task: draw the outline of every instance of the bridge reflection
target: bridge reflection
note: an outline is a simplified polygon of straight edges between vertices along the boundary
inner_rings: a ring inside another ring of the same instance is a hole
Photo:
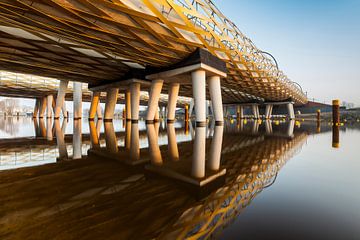
[[[152,238],[167,239],[194,239],[210,237],[228,224],[265,188],[272,184],[280,170],[292,156],[298,152],[309,134],[299,128],[293,128],[293,123],[272,124],[272,132],[266,131],[266,124],[255,121],[244,123],[227,123],[223,126],[192,128],[190,123],[187,129],[170,124],[155,123],[139,130],[139,124],[124,123],[125,132],[115,132],[113,122],[89,122],[90,134],[81,134],[81,124],[74,124],[74,133],[72,137],[64,134],[67,123],[56,120],[53,126],[38,122],[40,137],[14,140],[18,145],[12,149],[0,143],[0,151],[17,151],[26,154],[27,148],[31,151],[38,148],[45,152],[54,154],[58,162],[30,168],[23,168],[0,172],[0,202],[2,209],[0,220],[0,235],[23,239],[31,234],[35,238],[53,238],[55,232],[58,239],[95,238],[148,239]],[[44,226],[48,226],[43,231],[34,231]],[[104,134],[99,130],[104,123]],[[82,156],[82,159],[69,161]],[[295,130],[289,135],[289,129]]]

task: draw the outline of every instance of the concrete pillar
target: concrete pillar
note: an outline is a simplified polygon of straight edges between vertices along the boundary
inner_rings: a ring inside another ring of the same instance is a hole
[[[260,118],[259,117],[258,112],[259,114],[259,109],[257,104],[253,104],[255,105],[252,105],[252,109],[255,120],[256,119]]]
[[[60,121],[59,119],[55,119],[54,122],[55,132],[57,144],[59,155],[58,159],[61,160],[67,159],[68,158],[68,154],[65,140],[64,135],[60,126]]]
[[[140,83],[133,83],[130,85],[131,99],[131,119],[132,123],[138,123],[139,117],[139,113],[140,95]]]
[[[118,151],[117,141],[116,136],[114,129],[113,122],[111,121],[104,121],[104,131],[105,135],[106,149],[111,153],[117,153]]]
[[[148,124],[147,127],[147,133],[149,145],[149,152],[151,163],[154,165],[162,165],[163,162],[160,149],[158,143],[158,136],[155,129],[155,125],[153,124]]]
[[[209,86],[209,90],[213,108],[213,114],[215,119],[215,123],[218,125],[223,124],[224,120],[223,112],[222,97],[220,81],[220,77],[218,76],[211,76],[213,77],[209,77],[208,82]]]
[[[340,131],[340,125],[338,125],[334,124],[332,127],[332,147],[335,148],[339,148],[340,146],[340,134],[339,129]]]
[[[53,95],[48,95],[47,98],[47,111],[46,109],[47,113],[45,114],[47,114],[47,118],[52,118],[53,110],[52,104],[53,100]]]
[[[333,125],[340,125],[340,100],[337,99],[332,101],[332,107],[333,121]]]
[[[189,111],[189,117],[191,118],[194,108],[194,98],[192,98],[190,102]]]
[[[56,101],[54,113],[54,118],[56,119],[60,118],[60,114],[63,107],[65,103],[65,98],[66,92],[68,85],[68,81],[61,80],[59,83],[59,86]]]
[[[61,130],[64,135],[65,135],[68,121],[64,118],[62,124]]]
[[[224,127],[223,125],[221,126],[215,126],[214,133],[212,140],[211,145],[209,156],[209,160],[208,167],[209,169],[215,171],[219,170],[220,166],[221,155],[223,136],[223,131]]]
[[[81,159],[82,157],[82,123],[81,119],[75,119],[74,117],[73,134],[73,159]]]
[[[80,82],[73,82],[73,116],[74,120],[81,119],[82,117],[82,83]]]
[[[169,123],[173,123],[175,120],[176,107],[178,96],[180,85],[179,83],[171,83],[169,87],[168,99],[168,103],[167,122]]]
[[[146,123],[150,124],[154,123],[155,116],[157,111],[158,111],[158,104],[162,88],[163,84],[163,80],[153,80],[151,84],[151,89],[150,89],[148,105],[146,119]]]
[[[178,161],[179,159],[178,145],[177,144],[175,126],[174,128],[174,123],[168,123],[167,126],[168,145],[169,156],[172,161]]]
[[[293,103],[288,103],[287,106],[289,117],[289,119],[295,119],[295,115],[294,110]]]
[[[244,110],[243,106],[239,105],[237,107],[237,120],[243,119],[244,117]]]
[[[39,98],[36,98],[35,103],[33,114],[33,118],[37,118],[37,117],[39,114],[40,106],[41,102]]]
[[[189,120],[189,107],[186,103],[184,111],[184,119],[187,123]]]
[[[319,122],[321,119],[321,111],[319,108],[317,111],[317,121]]]
[[[62,110],[63,116],[64,118],[68,118],[68,112],[66,108],[66,103],[65,100],[62,106]]]
[[[114,117],[115,107],[117,102],[118,94],[118,88],[112,88],[107,90],[106,102],[105,107],[104,118],[104,122],[108,121],[112,121]]]
[[[90,108],[89,113],[89,120],[94,120],[96,115],[99,103],[100,93],[101,92],[92,92],[92,96]]]
[[[126,116],[126,120],[129,121],[131,120],[131,94],[130,89],[127,89],[125,93],[125,104]]]
[[[273,105],[271,104],[266,104],[265,109],[265,119],[271,119],[272,115],[272,113]]]
[[[103,118],[101,104],[100,106],[100,102],[99,101],[96,112],[98,120]]]
[[[206,127],[196,127],[195,132],[195,136],[193,153],[192,164],[191,175],[196,178],[203,178],[205,175],[205,161],[206,141]],[[195,102],[196,106],[198,106],[196,100]],[[205,106],[205,101],[204,104]]]
[[[157,110],[155,112],[154,122],[159,122],[160,120],[159,108],[157,108]]]
[[[206,111],[205,107],[206,95],[206,72],[203,70],[198,70],[191,73],[192,79],[192,85],[194,101],[196,108],[195,106],[196,120],[196,126],[200,127],[201,125],[202,127],[206,126]]]

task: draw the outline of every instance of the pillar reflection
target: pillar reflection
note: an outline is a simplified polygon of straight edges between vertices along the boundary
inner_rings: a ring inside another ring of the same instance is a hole
[[[211,145],[209,156],[209,163],[208,168],[211,170],[215,171],[219,170],[220,166],[221,154],[222,147],[223,135],[224,126],[223,125],[221,126],[215,126],[214,133],[212,140]]]
[[[191,175],[194,177],[199,178],[203,178],[205,175],[205,166],[206,136],[206,127],[196,127],[195,130],[195,136],[193,154],[192,164]]]
[[[130,150],[131,140],[131,121],[126,121],[125,130],[125,147],[126,151],[129,151]]]
[[[335,148],[339,148],[340,146],[340,126],[335,124],[332,127],[332,147]]]
[[[60,125],[60,121],[59,119],[55,119],[54,122],[55,133],[59,155],[58,160],[63,160],[68,158],[68,154],[66,146],[65,137],[65,136]]]
[[[73,131],[73,159],[78,159],[82,158],[82,122],[79,118],[78,120],[74,120]]]
[[[178,161],[179,159],[179,154],[178,147],[176,139],[176,133],[175,128],[173,123],[168,123],[167,126],[168,145],[169,156],[172,161]]]
[[[153,124],[147,124],[146,129],[147,127],[147,134],[149,146],[149,152],[151,163],[154,165],[162,165],[163,161],[162,158],[161,153],[158,142],[158,133],[156,133],[155,125]]]
[[[291,120],[288,122],[287,135],[287,136],[293,138],[291,137],[295,137],[294,136],[293,132],[294,133],[295,120]]]
[[[46,138],[48,141],[52,141],[53,139],[53,135],[52,122],[52,118],[47,118],[46,127]]]
[[[130,158],[132,161],[136,161],[140,159],[140,151],[139,134],[139,128],[138,123],[132,123],[131,126],[131,133],[130,150]]]
[[[266,120],[265,123],[266,134],[269,135],[271,135],[273,133],[272,124],[271,120]]]
[[[96,149],[100,148],[99,137],[98,135],[96,126],[95,121],[89,121],[90,140],[91,144],[91,148]]]
[[[117,140],[116,135],[114,129],[113,122],[111,121],[105,121],[104,124],[104,129],[106,145],[106,148],[109,152],[114,153],[118,152]]]

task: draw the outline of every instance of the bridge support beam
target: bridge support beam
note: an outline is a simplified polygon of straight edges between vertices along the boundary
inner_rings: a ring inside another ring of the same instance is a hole
[[[81,119],[82,117],[82,83],[80,82],[74,82],[73,85],[73,116],[74,120]]]
[[[153,80],[151,84],[149,96],[148,106],[147,110],[146,121],[147,124],[153,124],[156,114],[157,111],[158,113],[158,104],[162,88],[163,84],[163,80],[157,79],[159,80]]]
[[[92,92],[92,96],[90,108],[89,113],[89,119],[90,121],[94,120],[97,113],[98,108],[99,104],[99,99],[101,92]]]
[[[287,106],[289,117],[290,121],[291,120],[295,119],[295,114],[294,110],[293,103],[288,103]]]
[[[172,123],[175,122],[176,105],[177,103],[178,96],[180,85],[179,83],[171,83],[169,87],[168,98],[168,102],[167,121],[168,123]]]
[[[63,108],[65,103],[65,99],[66,91],[68,87],[68,81],[64,80],[62,80],[61,82],[60,80],[56,101],[54,113],[54,118],[59,120],[61,111]],[[64,115],[64,112],[63,113]],[[64,116],[65,118],[65,115]]]
[[[53,104],[52,106],[53,100],[53,95],[48,95],[47,98],[47,118],[52,118],[53,114]]]
[[[140,83],[136,82],[134,82],[130,84],[131,100],[131,119],[132,123],[138,123],[139,117],[139,113],[140,95]]]
[[[43,118],[44,117],[47,105],[47,97],[43,97],[40,101],[40,105],[39,118]]]
[[[33,114],[33,118],[37,118],[38,117],[41,104],[41,100],[38,98],[36,98],[34,109]]]
[[[220,76],[212,76],[208,78],[208,80],[209,90],[211,99],[212,107],[212,113],[215,120],[215,124],[218,125],[223,125],[224,119],[223,115],[222,98],[220,80]]]
[[[118,94],[118,88],[111,88],[107,90],[106,102],[105,106],[104,119],[105,123],[107,121],[112,121],[114,116],[115,107],[117,102]]]
[[[271,119],[272,116],[273,104],[266,104],[265,107],[265,118],[266,120]]]
[[[126,88],[125,95],[125,105],[126,115],[126,119],[127,121],[131,121],[131,93],[129,87],[127,90]]]
[[[258,104],[254,104],[253,103],[252,108],[254,119],[259,119],[260,118],[259,109],[259,108]]]
[[[244,117],[244,107],[243,106],[239,106],[238,104],[237,109],[237,120],[243,119]]]

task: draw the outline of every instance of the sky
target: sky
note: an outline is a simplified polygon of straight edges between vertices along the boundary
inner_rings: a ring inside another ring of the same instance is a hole
[[[276,59],[281,70],[292,80],[300,84],[310,99],[314,98],[319,101],[329,103],[334,99],[338,98],[342,101],[351,102],[360,107],[360,0],[297,0],[214,0],[215,4],[224,15],[236,24],[241,31],[254,42],[257,47],[272,54]]]
[[[256,46],[262,50],[270,53],[276,58],[280,68],[291,80],[299,83],[308,94],[309,99],[314,99],[321,102],[331,103],[332,98],[354,103],[360,107],[360,72],[360,0],[241,0],[213,0],[221,12],[237,25],[240,30],[254,42]],[[33,105],[32,101],[25,101],[29,105]]]

